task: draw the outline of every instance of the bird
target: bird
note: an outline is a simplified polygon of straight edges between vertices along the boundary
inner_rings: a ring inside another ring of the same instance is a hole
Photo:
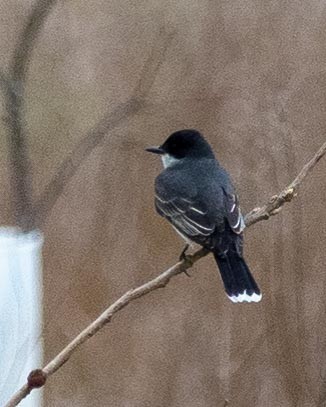
[[[238,197],[229,174],[218,162],[210,145],[199,131],[192,129],[183,129],[172,133],[163,144],[157,147],[147,147],[146,151],[160,155],[164,169],[155,179],[155,206],[157,213],[170,222],[177,233],[181,235],[188,244],[183,252],[184,257],[189,244],[197,243],[212,253],[218,266],[226,294],[233,303],[252,302],[260,302],[262,294],[249,269],[243,256],[243,231],[245,227],[244,219],[240,209]]]

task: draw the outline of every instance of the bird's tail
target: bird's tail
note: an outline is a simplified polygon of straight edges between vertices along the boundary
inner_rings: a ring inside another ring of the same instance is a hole
[[[230,250],[226,253],[221,255],[221,253],[213,252],[214,256],[219,268],[226,292],[231,301],[235,303],[240,302],[258,302],[261,300],[262,296],[259,288],[251,274],[249,269],[243,258],[236,252]]]

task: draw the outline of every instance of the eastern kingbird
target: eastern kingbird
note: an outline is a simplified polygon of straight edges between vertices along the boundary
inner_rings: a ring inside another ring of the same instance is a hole
[[[261,293],[243,257],[243,236],[242,232],[245,226],[234,187],[227,172],[221,167],[208,143],[198,130],[187,129],[172,133],[161,146],[146,148],[147,151],[161,155],[164,169],[157,177],[155,181],[155,206],[158,213],[169,221],[180,235],[188,242],[195,242],[212,252],[219,268],[227,295],[232,302],[259,302],[262,297]]]

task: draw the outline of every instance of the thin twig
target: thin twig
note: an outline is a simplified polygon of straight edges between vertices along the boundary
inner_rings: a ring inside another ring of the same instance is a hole
[[[63,364],[67,362],[73,353],[85,342],[93,336],[102,328],[111,321],[113,315],[125,307],[132,301],[145,295],[157,289],[165,287],[173,277],[185,271],[193,266],[196,262],[209,253],[207,250],[202,248],[193,254],[188,256],[155,278],[140,286],[127,292],[109,307],[94,321],[85,329],[42,369],[39,369],[30,373],[27,383],[12,397],[4,407],[14,407],[18,405],[20,401],[28,395],[34,388],[41,387],[45,384],[47,378],[57,371]],[[308,173],[326,153],[326,142],[303,168],[291,184],[286,188],[275,198],[273,198],[273,206],[270,202],[258,210],[251,211],[245,218],[246,225],[248,227],[259,221],[266,219],[266,215],[262,216],[261,211],[268,214],[268,218],[275,213],[275,209],[280,209],[284,203],[290,201],[294,196],[294,192],[288,192],[289,190],[296,191]],[[288,193],[291,198],[286,198]],[[31,381],[31,377],[37,379]],[[277,202],[277,206],[274,207],[275,202]]]
[[[41,196],[36,203],[33,210],[33,223],[40,229],[65,187],[85,160],[91,153],[105,138],[109,131],[111,131],[129,118],[137,114],[144,107],[145,99],[153,85],[158,71],[164,60],[166,52],[174,35],[173,33],[167,34],[162,28],[158,34],[149,56],[146,60],[137,85],[131,97],[125,102],[116,107],[114,111],[105,115],[99,123],[84,136],[72,152],[62,163],[54,176],[49,182]]]
[[[72,152],[62,163],[54,176],[48,184],[34,206],[32,216],[34,225],[38,228],[42,227],[46,218],[62,193],[66,185],[89,155],[104,139],[107,133],[121,123],[139,112],[143,105],[142,100],[130,99],[126,102],[121,104],[110,114],[105,117],[92,129],[85,135]]]
[[[33,7],[27,19],[27,22],[19,37],[12,60],[10,72],[12,72],[12,78],[21,82],[25,82],[25,79],[29,64],[31,60],[31,55],[41,30],[46,20],[54,5],[56,4],[57,0],[38,0]]]
[[[11,187],[15,221],[16,225],[26,232],[34,228],[31,217],[32,207],[32,182],[31,167],[28,153],[26,127],[24,117],[24,96],[26,76],[33,49],[44,22],[56,0],[39,0],[34,6],[27,20],[27,22],[18,39],[8,71],[10,74],[6,75],[1,72],[0,83],[5,95],[5,101],[7,116],[5,120],[8,130],[8,135]]]
[[[267,204],[261,207],[256,208],[246,215],[245,219],[245,223],[247,227],[262,220],[266,220],[275,215],[280,211],[282,206],[287,202],[289,202],[296,196],[298,188],[302,182],[308,174],[315,166],[321,158],[325,155],[326,151],[326,141],[316,153],[312,158],[302,169],[295,179],[282,191],[277,195],[271,197]]]
[[[65,348],[50,362],[42,369],[43,373],[46,378],[56,372],[63,364],[67,362],[71,355],[85,342],[93,336],[108,323],[110,322],[113,315],[128,305],[132,301],[143,296],[156,289],[165,287],[169,282],[171,278],[185,271],[189,268],[193,266],[193,264],[209,252],[205,249],[201,249],[192,255],[188,255],[186,259],[179,262],[153,279],[135,289],[130,290],[123,295],[107,309],[94,321],[84,330]],[[4,407],[12,407],[17,406],[20,401],[29,394],[34,387],[26,383],[11,399]]]

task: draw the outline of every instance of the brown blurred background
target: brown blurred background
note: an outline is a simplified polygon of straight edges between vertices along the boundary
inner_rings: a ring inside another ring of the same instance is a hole
[[[142,77],[148,75],[144,67],[152,51],[164,55],[141,110],[112,130],[85,161],[66,187],[43,226],[46,239],[44,250],[44,324],[45,362],[49,360],[106,307],[127,290],[157,275],[176,261],[183,244],[169,225],[156,215],[153,206],[153,180],[161,168],[160,162],[143,151],[146,146],[160,143],[174,130],[188,127],[200,129],[211,142],[220,160],[233,176],[245,212],[262,203],[289,183],[326,138],[326,4],[323,0],[299,1],[216,0],[136,1],[131,0],[93,1],[59,0],[49,15],[37,40],[29,67],[26,93],[28,137],[33,170],[35,197],[39,196],[63,160],[100,118],[130,97]],[[235,305],[226,298],[213,260],[207,256],[191,270],[192,278],[177,276],[168,286],[133,303],[114,318],[111,324],[85,345],[45,386],[45,406],[184,407],[223,407],[227,398],[231,407],[265,406],[306,407],[326,405],[325,244],[326,158],[304,183],[297,199],[271,220],[257,224],[245,233],[247,260],[263,291],[262,303]],[[2,1],[0,5],[0,39],[1,67],[5,70],[34,1]],[[5,125],[1,122],[1,223],[8,224],[11,220]]]

